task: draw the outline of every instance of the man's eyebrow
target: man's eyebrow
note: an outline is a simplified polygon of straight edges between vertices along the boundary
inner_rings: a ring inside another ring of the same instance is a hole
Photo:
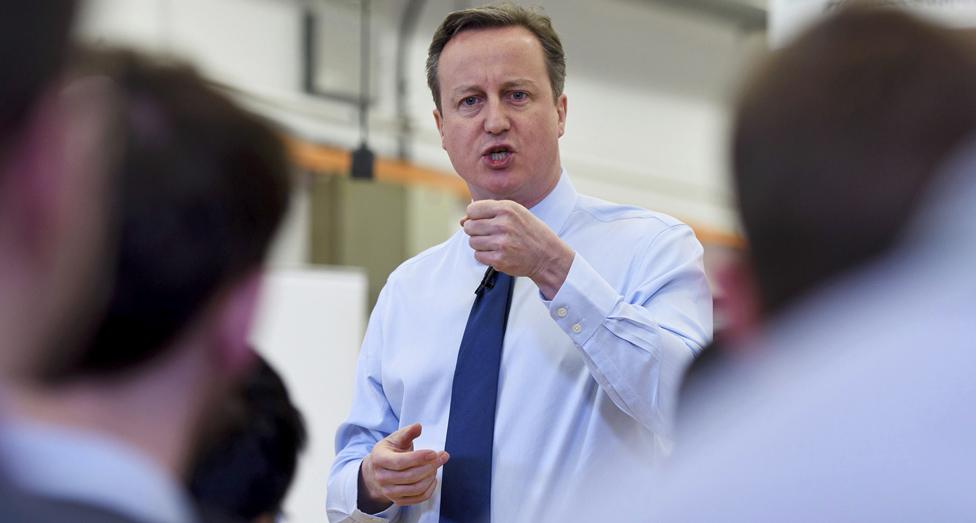
[[[520,78],[507,81],[502,84],[502,88],[505,89],[523,87],[536,88],[536,83],[530,79],[524,78]]]
[[[480,91],[481,89],[479,86],[472,84],[468,85],[463,85],[456,88],[451,91],[453,96],[458,96],[464,93],[475,91]]]
[[[517,79],[508,80],[501,84],[501,88],[504,90],[521,87],[526,88],[536,88],[537,84],[533,80],[526,78],[515,78]],[[451,92],[452,96],[456,97],[469,92],[479,92],[483,90],[481,86],[474,84],[466,84],[454,88]]]

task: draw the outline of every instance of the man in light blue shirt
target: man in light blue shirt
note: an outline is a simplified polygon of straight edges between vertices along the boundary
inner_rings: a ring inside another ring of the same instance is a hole
[[[331,471],[328,510],[331,521],[440,521],[440,469],[451,458],[444,450],[449,420],[454,372],[465,324],[486,266],[516,277],[500,363],[492,461],[490,514],[493,521],[545,521],[567,501],[586,495],[592,485],[612,481],[621,468],[649,478],[659,457],[669,449],[669,419],[680,374],[711,333],[711,299],[701,263],[702,248],[689,227],[668,216],[578,195],[559,161],[558,141],[564,132],[567,104],[562,89],[566,66],[561,45],[547,17],[516,6],[468,9],[449,15],[434,36],[428,60],[428,78],[436,106],[434,115],[446,152],[474,198],[456,235],[406,262],[391,274],[372,314],[359,359],[356,390],[351,413],[336,435],[337,457]],[[598,504],[642,495],[642,486],[634,484],[591,502]]]

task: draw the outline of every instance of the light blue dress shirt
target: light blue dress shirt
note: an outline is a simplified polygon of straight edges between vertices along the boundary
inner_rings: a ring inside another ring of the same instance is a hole
[[[64,500],[102,508],[136,520],[151,523],[191,523],[197,521],[191,503],[182,486],[158,465],[139,451],[119,441],[91,432],[44,424],[6,418],[0,426],[0,457],[9,480],[22,490],[47,498]]]
[[[702,247],[688,226],[661,214],[578,195],[564,172],[554,190],[530,210],[577,252],[566,280],[552,301],[546,301],[529,278],[516,278],[501,362],[495,432],[491,508],[493,521],[547,521],[552,507],[587,494],[593,485],[613,481],[620,468],[651,477],[655,463],[669,448],[669,425],[681,372],[712,334],[712,303],[702,264]],[[477,261],[461,229],[448,240],[407,261],[391,274],[371,315],[358,363],[352,412],[336,434],[337,456],[331,471],[327,504],[330,521],[397,521],[437,523],[441,488],[425,503],[408,507],[393,507],[373,517],[356,510],[359,465],[376,442],[401,427],[420,421],[424,433],[414,442],[415,449],[443,449],[448,422],[454,367],[467,318],[486,267]],[[620,485],[619,490],[591,503],[614,503],[615,497],[641,495],[640,485]]]

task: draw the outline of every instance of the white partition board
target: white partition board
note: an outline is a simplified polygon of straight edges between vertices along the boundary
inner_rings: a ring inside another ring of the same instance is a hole
[[[355,364],[365,327],[367,310],[367,280],[364,272],[352,269],[290,269],[272,271],[267,279],[257,325],[252,340],[257,348],[283,376],[294,401],[305,417],[309,440],[284,508],[288,521],[307,522],[326,521],[325,502],[328,472],[334,456],[333,446],[335,430],[347,414],[352,398]]]

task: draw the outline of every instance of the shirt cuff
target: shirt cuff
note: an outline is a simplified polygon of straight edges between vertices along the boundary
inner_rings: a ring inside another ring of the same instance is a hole
[[[577,251],[565,281],[551,301],[542,300],[548,305],[550,315],[563,331],[567,333],[577,346],[582,346],[594,335],[622,298],[588,262]]]
[[[357,509],[356,509],[350,514],[349,519],[357,523],[378,523],[391,521],[400,509],[395,504],[387,509],[375,515],[367,514]]]
[[[345,474],[342,487],[343,496],[347,505],[353,509],[348,512],[348,516],[340,521],[350,521],[358,523],[378,523],[390,521],[396,516],[401,508],[395,504],[376,514],[368,514],[358,509],[358,487],[359,471],[362,459],[348,464],[344,470]]]

